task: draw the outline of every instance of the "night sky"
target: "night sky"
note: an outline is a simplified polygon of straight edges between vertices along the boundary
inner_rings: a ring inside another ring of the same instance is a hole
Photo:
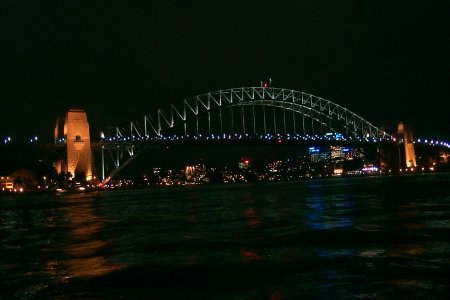
[[[283,5],[278,0],[269,5],[251,1],[212,1],[189,4],[185,1],[85,1],[74,1],[2,0],[0,21],[1,45],[1,89],[0,136],[8,134],[50,136],[56,116],[70,107],[81,107],[87,110],[93,128],[119,124],[127,120],[142,118],[143,113],[169,103],[180,103],[183,98],[222,88],[258,85],[259,81],[272,77],[274,86],[301,90],[335,101],[380,126],[391,125],[401,120],[410,123],[418,135],[450,136],[449,106],[449,5],[444,1],[355,1],[299,1],[295,4]]]

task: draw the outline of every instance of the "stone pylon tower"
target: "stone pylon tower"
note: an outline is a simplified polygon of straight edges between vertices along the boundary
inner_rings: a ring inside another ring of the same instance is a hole
[[[58,173],[64,172],[69,173],[73,176],[84,176],[88,180],[92,180],[92,153],[91,149],[89,125],[86,112],[81,109],[70,109],[66,114],[64,119],[58,119],[55,129],[55,140],[63,138],[66,143],[66,153],[64,159],[56,163],[56,169]]]
[[[411,131],[404,123],[400,122],[398,126],[398,128],[397,132],[400,138],[403,138],[404,142],[404,156],[405,166],[408,168],[415,167],[417,166],[416,162],[416,158],[414,146],[413,141],[413,136]]]

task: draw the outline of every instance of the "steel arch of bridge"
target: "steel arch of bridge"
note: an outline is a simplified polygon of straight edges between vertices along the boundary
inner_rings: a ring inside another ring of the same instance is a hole
[[[140,138],[153,136],[160,137],[172,128],[179,125],[184,126],[184,135],[188,135],[187,124],[189,118],[197,118],[197,135],[198,133],[198,115],[206,113],[209,124],[208,130],[211,134],[210,114],[217,109],[220,111],[220,121],[222,125],[222,108],[233,108],[251,106],[273,107],[299,114],[325,127],[330,131],[347,135],[381,139],[392,139],[392,136],[355,113],[344,107],[329,100],[310,94],[295,90],[272,87],[239,87],[202,94],[184,100],[182,104],[177,106],[172,104],[166,110],[158,109],[155,113],[145,114],[144,121],[139,124],[132,121],[128,130],[119,127],[115,128],[115,137],[121,137]],[[264,128],[266,127],[264,114]],[[335,128],[336,123],[339,128]]]
[[[329,131],[342,134],[350,138],[354,137],[368,141],[391,141],[395,139],[383,130],[373,125],[368,121],[344,107],[329,100],[296,90],[271,87],[241,87],[206,93],[185,100],[178,106],[172,104],[165,110],[159,109],[152,113],[145,115],[143,122],[130,122],[128,128],[114,127],[114,133],[102,138],[102,185],[107,184],[112,178],[132,161],[140,151],[136,152],[135,148],[142,142],[149,140],[154,142],[159,140],[165,141],[165,133],[170,137],[170,131],[177,126],[181,126],[181,136],[198,138],[202,136],[199,132],[199,115],[206,114],[207,118],[207,130],[202,132],[211,135],[211,112],[219,111],[220,122],[220,133],[226,134],[222,129],[222,108],[239,109],[244,117],[245,107],[251,107],[253,115],[253,134],[258,138],[266,135],[266,107],[292,112],[294,118],[296,113],[303,117],[303,134],[307,136],[306,140],[310,139],[315,140],[315,136],[309,136],[305,131],[305,117],[311,119],[311,125],[318,124],[325,127]],[[264,132],[257,132],[255,124],[255,107],[263,107]],[[110,153],[114,166],[112,172],[106,178],[105,159],[105,150]],[[187,124],[191,117],[196,125],[195,132],[188,131]],[[284,113],[284,134],[286,134],[286,117]],[[242,123],[245,136],[245,118],[242,116]],[[276,121],[274,121],[275,132],[270,132],[277,135]],[[293,123],[294,135],[296,122],[293,118]],[[227,132],[230,136],[234,132]],[[127,152],[128,158],[124,157]]]

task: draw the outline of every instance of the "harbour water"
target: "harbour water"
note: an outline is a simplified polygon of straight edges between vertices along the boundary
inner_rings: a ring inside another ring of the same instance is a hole
[[[323,299],[424,298],[445,298],[449,295],[450,249],[450,174],[427,174],[398,177],[342,178],[311,180],[305,182],[244,185],[227,185],[70,194],[58,196],[40,195],[0,196],[0,299],[272,299],[290,299],[310,297]]]

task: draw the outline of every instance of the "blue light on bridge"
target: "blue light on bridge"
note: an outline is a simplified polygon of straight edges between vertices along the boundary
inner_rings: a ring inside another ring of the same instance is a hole
[[[294,134],[290,133],[282,134],[273,134],[269,133],[263,134],[253,134],[244,133],[201,134],[197,134],[177,135],[177,134],[153,136],[145,135],[147,136],[106,136],[101,140],[108,142],[123,142],[146,141],[158,142],[159,141],[169,142],[184,141],[220,141],[257,141],[282,143],[285,141],[302,141],[306,142],[327,141],[346,142],[369,143],[379,143],[383,142],[394,143],[404,143],[403,140],[396,141],[395,139],[388,136],[376,138],[377,137],[355,136],[344,136],[343,134],[333,133],[328,133],[324,135],[312,134]],[[442,141],[435,139],[418,139],[412,142],[421,143],[433,146],[444,146],[450,149],[450,145],[448,141]],[[345,153],[352,149],[349,148],[344,150]],[[5,144],[9,141],[5,140]]]
[[[411,141],[415,144],[420,144],[432,146],[442,146],[448,148],[450,148],[450,143],[447,141],[437,139],[423,138],[419,138],[416,140]],[[402,141],[400,142],[405,142],[403,141]]]

